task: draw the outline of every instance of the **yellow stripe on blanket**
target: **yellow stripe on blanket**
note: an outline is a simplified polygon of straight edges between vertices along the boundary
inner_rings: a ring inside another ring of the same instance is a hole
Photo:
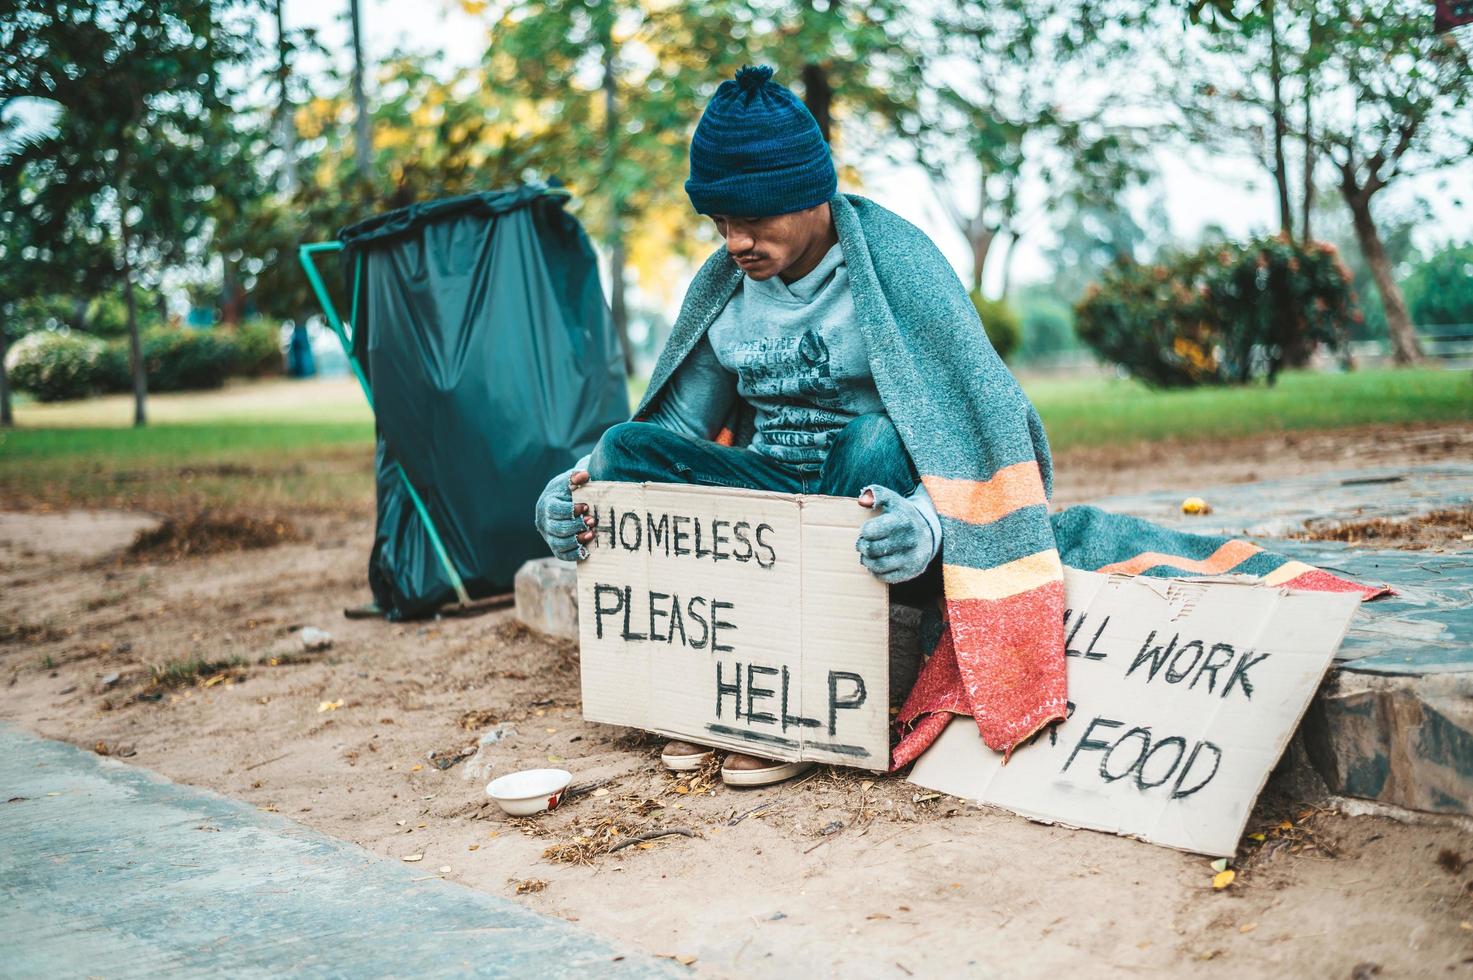
[[[984,481],[925,476],[921,479],[940,515],[974,524],[987,524],[1024,507],[1046,503],[1043,483],[1037,460],[1031,460],[1004,467],[996,472],[991,479]]]
[[[1315,567],[1300,561],[1289,561],[1262,577],[1263,584],[1270,586],[1280,585],[1308,572],[1318,571]]]
[[[991,601],[1007,598],[1062,579],[1062,565],[1057,550],[1051,549],[1026,556],[990,569],[977,569],[964,566],[943,564],[945,593],[948,600],[982,599]]]
[[[1206,559],[1196,560],[1168,554],[1153,552],[1146,552],[1129,559],[1100,567],[1097,571],[1105,573],[1138,574],[1154,567],[1165,566],[1200,574],[1218,574],[1226,572],[1264,549],[1249,542],[1235,539],[1227,541]]]

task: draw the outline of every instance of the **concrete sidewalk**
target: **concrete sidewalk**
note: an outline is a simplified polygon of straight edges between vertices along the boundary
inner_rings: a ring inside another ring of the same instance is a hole
[[[282,817],[59,743],[0,726],[0,973],[8,977],[305,976],[311,977],[448,976],[516,977],[678,976],[684,969],[616,947],[559,920],[542,916],[512,902],[441,880],[429,869],[382,860],[353,845],[320,835]]]

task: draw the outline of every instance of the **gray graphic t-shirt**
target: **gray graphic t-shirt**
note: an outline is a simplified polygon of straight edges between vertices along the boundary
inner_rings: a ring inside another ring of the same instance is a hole
[[[885,411],[870,370],[868,352],[858,328],[841,246],[835,244],[811,272],[791,284],[776,276],[760,282],[746,277],[676,377],[654,421],[705,439],[723,422],[738,396],[755,408],[755,432],[750,449],[808,472],[819,470],[838,431],[859,415]],[[680,415],[684,424],[669,425]]]
[[[836,243],[808,275],[790,284],[775,276],[762,282],[746,278],[674,376],[647,421],[704,440],[715,436],[740,397],[756,408],[755,433],[749,449],[809,472],[820,470],[835,436],[848,422],[862,414],[885,412],[870,369],[868,351],[857,324],[843,253]],[[923,485],[918,485],[908,498],[918,507],[931,530],[931,557],[941,548],[942,531],[935,507]]]

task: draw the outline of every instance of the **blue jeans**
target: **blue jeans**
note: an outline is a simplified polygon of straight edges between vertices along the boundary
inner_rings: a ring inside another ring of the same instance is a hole
[[[886,415],[875,413],[856,417],[838,433],[820,470],[812,471],[779,462],[748,449],[730,447],[680,434],[647,422],[624,422],[608,429],[595,448],[588,466],[592,480],[627,482],[682,483],[706,486],[857,497],[865,486],[879,485],[908,496],[919,484],[919,476],[892,422]]]

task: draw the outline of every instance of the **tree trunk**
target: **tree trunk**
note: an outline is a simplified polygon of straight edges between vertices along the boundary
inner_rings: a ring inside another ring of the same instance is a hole
[[[833,90],[829,80],[828,68],[816,61],[808,61],[801,68],[801,79],[804,91],[804,104],[816,121],[821,134],[826,143],[831,143]],[[805,20],[811,18],[824,21],[837,17],[840,0],[829,0],[823,11],[818,11],[814,0],[806,0]]]
[[[1275,0],[1266,0],[1264,7],[1269,31],[1270,53],[1270,80],[1271,84],[1274,158],[1274,177],[1278,195],[1281,231],[1289,240],[1293,239],[1293,219],[1291,206],[1284,144],[1287,132],[1285,109],[1282,94],[1282,68],[1275,16]]]
[[[626,375],[633,375],[635,370],[635,361],[628,330],[628,317],[626,303],[626,286],[624,270],[627,260],[627,256],[623,236],[620,232],[611,244],[610,254],[611,280],[610,296],[611,300],[611,314],[622,349]]]
[[[297,183],[296,160],[296,133],[288,86],[290,72],[289,61],[289,47],[285,31],[283,14],[284,0],[275,0],[274,6],[277,35],[278,115],[278,140],[283,156],[281,180],[281,190],[288,195],[294,192]]]
[[[370,123],[365,91],[365,75],[360,8],[360,0],[350,0],[351,30],[353,57],[352,92],[355,109],[355,164],[361,175],[367,176],[370,172],[371,158]]]
[[[984,226],[980,216],[973,222],[973,231],[967,235],[973,258],[972,271],[972,289],[981,292],[983,284],[983,276],[987,259],[997,234],[996,230]]]
[[[11,393],[5,366],[5,360],[8,350],[8,335],[5,323],[0,323],[0,428],[12,428],[14,424]]]
[[[135,405],[134,427],[146,426],[146,415],[147,373],[142,354],[134,288],[129,231],[124,204],[120,222],[123,268],[123,281],[131,366],[132,370]],[[126,202],[126,195],[119,193],[120,201]]]
[[[1315,192],[1315,173],[1316,159],[1313,135],[1312,100],[1312,81],[1307,75],[1304,81],[1305,89],[1304,93],[1303,174],[1300,229],[1302,241],[1307,243],[1313,240],[1311,224],[1311,216]]]
[[[1003,269],[1001,298],[1007,299],[1010,294],[1014,263],[1022,233],[1010,230],[1008,238],[1008,247],[1003,259]]]
[[[223,325],[234,327],[239,325],[242,319],[244,297],[238,263],[222,256],[223,273],[222,278],[221,313],[221,321]]]
[[[1370,195],[1349,190],[1342,186],[1342,195],[1351,211],[1358,244],[1369,267],[1381,298],[1386,318],[1394,362],[1398,365],[1411,365],[1421,360],[1423,355],[1402,294],[1370,211]]]
[[[622,348],[626,375],[634,374],[634,357],[628,331],[628,320],[625,295],[625,267],[627,258],[623,231],[624,205],[623,196],[618,184],[616,170],[619,147],[619,126],[617,96],[617,82],[612,33],[611,18],[603,35],[603,90],[606,114],[604,177],[609,196],[609,229],[606,240],[610,255],[610,295],[611,317]]]
[[[804,103],[815,119],[825,142],[831,142],[832,112],[833,90],[829,82],[827,69],[818,63],[810,62],[803,66],[801,76],[804,89]]]

